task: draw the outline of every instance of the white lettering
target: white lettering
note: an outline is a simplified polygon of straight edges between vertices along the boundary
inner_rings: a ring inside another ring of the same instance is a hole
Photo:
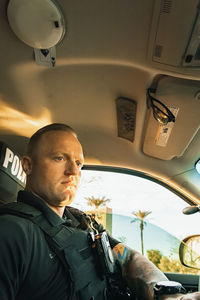
[[[9,161],[11,163],[13,160],[14,155],[12,151],[8,148],[6,148],[6,152],[4,161],[3,166],[3,167],[7,168],[8,166]]]
[[[26,184],[26,174],[23,170],[23,172],[22,175],[23,173],[22,177],[21,182]]]
[[[9,148],[6,148],[5,158],[3,163],[3,167],[10,169],[8,170],[13,176],[17,176],[17,179],[24,183],[26,182],[26,175],[22,168],[21,162],[18,156],[13,153]],[[9,164],[11,164],[11,169],[9,165]]]
[[[22,168],[21,162],[20,161],[19,168],[19,169],[17,177],[22,183],[25,183],[26,175]]]
[[[13,174],[14,176],[17,175],[19,167],[19,159],[17,155],[15,155],[13,161],[11,169],[12,176]]]

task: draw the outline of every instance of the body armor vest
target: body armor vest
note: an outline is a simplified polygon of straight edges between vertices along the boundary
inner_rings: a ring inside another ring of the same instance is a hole
[[[21,202],[16,202],[12,203],[9,203],[0,209],[0,214],[11,214],[31,220],[34,223],[44,232],[48,245],[55,253],[60,260],[62,264],[70,275],[71,281],[71,295],[69,298],[72,300],[102,300],[107,299],[106,292],[107,288],[106,277],[102,274],[98,274],[95,258],[89,237],[89,233],[88,230],[83,230],[75,228],[62,224],[56,227],[50,224],[40,211],[34,207]]]

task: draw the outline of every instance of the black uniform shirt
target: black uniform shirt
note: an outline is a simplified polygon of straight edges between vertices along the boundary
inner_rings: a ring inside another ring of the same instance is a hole
[[[69,299],[70,291],[70,286],[71,280],[66,270],[56,255],[50,249],[46,241],[44,234],[36,224],[29,220],[15,215],[6,214],[0,216],[0,300],[65,300]],[[61,218],[40,199],[34,195],[26,191],[20,191],[17,200],[33,206],[42,212],[49,222],[54,226],[64,224],[76,227],[80,225],[79,221],[66,208],[64,220]],[[113,238],[109,237],[112,249],[119,242]]]
[[[39,227],[29,220],[13,215],[1,215],[0,218],[0,300],[33,300],[64,300],[69,298],[69,286],[70,280],[65,269],[54,253],[50,250],[43,233],[39,228]],[[18,201],[25,202],[32,205],[42,211],[50,223],[54,225],[58,225],[65,222],[42,201],[32,194],[25,191],[20,191],[18,195]],[[75,218],[72,222],[74,226],[79,225]]]

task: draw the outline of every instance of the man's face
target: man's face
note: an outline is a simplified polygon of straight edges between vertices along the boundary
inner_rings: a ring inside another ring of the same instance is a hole
[[[50,131],[41,136],[37,146],[35,156],[31,160],[30,169],[28,174],[27,183],[28,190],[32,192],[44,200],[50,205],[60,207],[69,205],[72,201],[75,195],[81,175],[81,170],[83,163],[83,153],[81,145],[77,138],[72,133],[63,131]]]

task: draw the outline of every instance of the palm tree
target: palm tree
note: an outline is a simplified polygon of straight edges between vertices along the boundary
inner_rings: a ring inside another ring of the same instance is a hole
[[[144,211],[138,210],[140,211],[133,211],[132,213],[136,218],[135,220],[135,218],[130,222],[132,223],[138,221],[140,221],[140,229],[141,243],[141,247],[142,255],[144,255],[144,246],[143,235],[144,225],[146,225],[146,222],[143,220],[152,212],[150,211]]]
[[[106,205],[106,203],[110,202],[110,199],[106,199],[106,197],[104,196],[101,198],[96,198],[93,196],[89,197],[85,197],[86,201],[87,199],[87,203],[90,207],[91,206],[95,207],[95,213],[93,213],[93,217],[97,217],[100,222],[102,218],[102,215],[98,213],[98,209],[101,207],[107,206]]]
[[[106,205],[106,203],[111,201],[109,200],[111,199],[105,199],[105,196],[104,196],[101,198],[96,198],[93,196],[89,197],[85,197],[86,201],[87,199],[87,204],[90,206],[94,206],[96,211],[101,207],[107,206]]]

